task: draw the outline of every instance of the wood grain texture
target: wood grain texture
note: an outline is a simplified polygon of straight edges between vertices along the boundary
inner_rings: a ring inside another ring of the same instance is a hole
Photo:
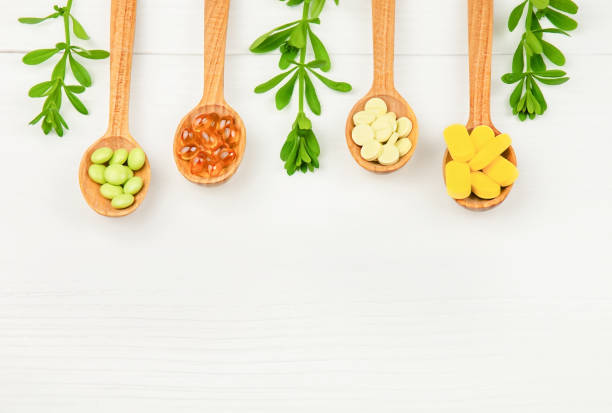
[[[150,183],[151,175],[149,162],[147,157],[144,166],[134,174],[143,179],[143,188],[135,197],[134,203],[130,207],[123,209],[116,209],[111,206],[111,201],[102,197],[99,191],[100,185],[92,181],[88,175],[88,169],[91,164],[90,155],[97,149],[103,147],[109,147],[114,150],[122,148],[130,150],[140,146],[129,132],[129,110],[132,60],[136,18],[137,0],[111,0],[111,15],[110,36],[111,40],[110,61],[110,89],[109,122],[106,134],[89,147],[82,157],[79,168],[79,183],[82,194],[89,206],[98,214],[109,217],[121,217],[129,215],[139,207],[146,196]]]
[[[205,185],[217,185],[227,182],[236,172],[241,164],[246,146],[246,129],[243,121],[236,111],[225,101],[224,92],[225,51],[230,0],[204,0],[204,89],[203,96],[198,106],[183,117],[176,130],[173,142],[173,156],[178,170],[185,178],[194,183]],[[213,112],[221,116],[231,116],[235,121],[239,135],[239,143],[235,149],[237,157],[233,164],[225,168],[223,173],[217,177],[211,177],[196,175],[191,173],[190,163],[181,159],[178,155],[181,131],[187,126],[191,124],[192,119],[200,114]]]
[[[483,125],[492,128],[496,135],[500,134],[491,121],[490,109],[491,89],[491,75],[494,11],[494,0],[468,0],[468,25],[470,92],[470,113],[468,122],[466,126],[470,133],[475,127]],[[481,199],[472,193],[468,198],[455,200],[457,204],[471,210],[484,211],[496,207],[506,200],[515,184],[502,188],[499,197],[488,200]],[[501,155],[517,166],[517,162],[515,150],[511,147]],[[443,177],[445,174],[445,166],[452,159],[447,149],[443,158]]]
[[[373,53],[374,65],[372,86],[368,94],[357,103],[350,112],[346,122],[345,131],[345,137],[350,152],[354,160],[365,169],[377,173],[388,173],[396,171],[403,167],[412,157],[417,147],[419,131],[418,121],[411,107],[395,88],[394,76],[395,44],[395,17],[396,0],[372,0]],[[398,118],[407,116],[412,122],[413,128],[408,137],[412,143],[412,149],[392,165],[382,165],[377,162],[364,160],[361,155],[361,148],[352,140],[352,131],[354,127],[353,116],[358,112],[364,110],[368,100],[375,97],[383,99],[386,103],[389,111],[395,112]]]
[[[113,0],[111,4],[110,51],[110,92],[109,127],[106,136],[122,136],[128,139],[132,139],[129,130],[129,110],[132,60],[136,20],[137,0]]]
[[[539,121],[521,123],[513,117],[506,101],[511,90],[498,79],[508,69],[520,34],[509,34],[503,23],[517,0],[496,0],[491,112],[497,128],[517,136],[514,147],[521,156],[521,180],[502,207],[478,214],[454,206],[443,187],[440,169],[445,146],[440,133],[448,124],[467,119],[468,77],[465,0],[401,0],[397,3],[395,82],[420,117],[419,151],[401,171],[381,176],[356,167],[342,136],[348,111],[370,88],[372,79],[371,0],[328,1],[317,33],[327,46],[335,65],[329,77],[350,82],[356,90],[346,95],[318,87],[326,118],[313,120],[322,146],[321,167],[314,175],[286,177],[278,153],[296,112],[274,110],[274,95],[255,96],[252,88],[275,74],[276,59],[247,53],[249,42],[272,27],[295,18],[295,11],[277,0],[232,0],[227,43],[225,95],[249,127],[249,152],[230,184],[204,190],[177,173],[169,148],[177,123],[201,98],[203,0],[140,0],[132,80],[131,133],[145,145],[155,173],[144,205],[128,219],[108,220],[87,209],[75,184],[77,160],[91,141],[108,126],[108,61],[87,64],[95,84],[83,95],[91,115],[82,117],[66,106],[69,133],[61,140],[26,125],[42,104],[25,94],[31,86],[47,78],[54,64],[28,69],[19,60],[26,51],[49,46],[62,38],[62,28],[51,22],[32,27],[16,23],[19,16],[41,16],[50,9],[50,0],[30,0],[3,4],[0,29],[0,73],[6,80],[0,98],[3,137],[1,173],[20,178],[4,180],[0,209],[0,413],[610,413],[612,409],[612,281],[609,258],[612,202],[609,127],[612,56],[612,26],[600,22],[612,13],[610,0],[584,0],[577,33],[554,41],[567,54],[570,83],[545,90],[552,107]],[[82,46],[108,49],[109,0],[75,0],[75,14],[93,38]],[[569,168],[543,168],[547,159],[573,166]],[[101,261],[110,256],[116,268]]]
[[[204,21],[204,92],[201,104],[224,104],[224,83],[225,61],[228,19],[230,4],[230,0],[204,0],[204,7],[205,12]]]

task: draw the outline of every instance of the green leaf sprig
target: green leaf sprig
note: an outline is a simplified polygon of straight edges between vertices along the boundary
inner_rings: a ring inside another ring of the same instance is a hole
[[[52,48],[35,50],[28,53],[23,57],[23,62],[28,65],[38,65],[60,53],[60,57],[52,72],[50,80],[34,85],[29,92],[29,96],[33,98],[46,98],[42,110],[29,124],[34,125],[42,120],[41,126],[43,133],[48,134],[53,130],[60,137],[64,135],[64,130],[68,129],[68,125],[60,113],[63,93],[75,109],[82,114],[88,114],[87,108],[77,96],[83,92],[92,85],[92,79],[86,68],[76,59],[75,54],[86,59],[106,59],[110,54],[105,50],[89,50],[72,44],[71,39],[72,32],[78,39],[89,40],[89,36],[81,24],[71,13],[73,0],[68,0],[65,7],[54,6],[52,14],[42,18],[26,17],[17,19],[24,24],[38,24],[50,19],[63,18],[65,37],[63,42],[58,43]],[[67,65],[78,83],[77,85],[66,85],[66,69]]]
[[[283,72],[255,88],[255,93],[265,93],[284,83],[276,93],[276,108],[281,110],[288,106],[293,96],[296,84],[299,90],[299,112],[281,151],[280,157],[288,174],[292,175],[298,170],[305,173],[319,167],[320,146],[312,127],[312,123],[305,113],[305,101],[313,115],[321,115],[321,104],[314,85],[313,78],[329,88],[341,92],[349,92],[352,88],[349,83],[332,81],[320,72],[328,72],[331,68],[331,61],[328,51],[319,37],[313,32],[312,24],[320,24],[319,17],[327,0],[279,0],[286,1],[287,6],[303,6],[302,18],[275,28],[256,39],[249,49],[254,53],[267,53],[278,49],[281,53],[279,67]],[[314,56],[313,60],[306,62],[309,45]],[[340,0],[334,0],[337,6]]]
[[[514,114],[522,121],[544,114],[548,107],[546,100],[538,84],[551,85],[561,85],[569,80],[565,71],[557,69],[548,70],[546,60],[557,66],[564,66],[566,62],[564,54],[555,46],[544,39],[544,35],[555,34],[570,36],[568,32],[574,30],[578,27],[578,23],[566,14],[575,15],[578,11],[578,5],[571,0],[525,0],[511,12],[508,22],[508,27],[511,32],[515,30],[524,15],[525,17],[525,31],[512,60],[512,72],[502,76],[502,82],[509,84],[518,83],[510,97],[509,102]],[[540,22],[544,17],[555,27],[543,28]]]

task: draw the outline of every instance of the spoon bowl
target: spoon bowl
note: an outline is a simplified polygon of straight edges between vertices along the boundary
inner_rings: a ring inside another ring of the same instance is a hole
[[[243,122],[239,115],[226,103],[220,104],[207,104],[199,105],[187,114],[180,122],[174,137],[173,152],[176,165],[181,174],[190,181],[198,184],[211,185],[223,183],[233,176],[242,161],[246,145],[246,130]],[[216,113],[221,117],[226,116],[230,116],[234,119],[239,138],[238,144],[233,148],[236,153],[236,159],[231,165],[225,168],[222,174],[216,177],[206,177],[191,173],[190,163],[182,159],[178,154],[181,144],[181,132],[187,127],[191,126],[194,118],[204,113]]]
[[[502,203],[508,196],[514,185],[513,183],[512,185],[502,188],[499,196],[489,200],[478,198],[473,192],[468,198],[462,199],[456,199],[455,202],[465,208],[476,211],[485,211],[495,207]],[[501,155],[512,163],[517,167],[517,161],[515,152],[512,146],[511,146]],[[445,172],[446,164],[452,160],[452,158],[448,150],[446,150],[442,167],[443,169],[444,182],[446,183]]]
[[[90,159],[93,152],[98,149],[104,147],[108,147],[114,150],[124,148],[129,150],[140,147],[134,140],[118,136],[110,136],[99,139],[86,150],[81,160],[79,168],[79,182],[82,194],[90,207],[96,212],[101,215],[109,217],[120,217],[128,215],[135,211],[140,205],[145,197],[149,187],[151,172],[148,158],[142,168],[133,174],[143,179],[143,188],[135,196],[134,202],[130,207],[123,209],[116,209],[112,207],[110,201],[102,196],[99,191],[100,185],[89,178],[88,169],[92,163]]]
[[[346,126],[346,140],[350,153],[358,164],[367,170],[377,173],[388,173],[396,171],[405,165],[412,157],[415,151],[418,140],[418,123],[415,114],[405,99],[400,96],[397,92],[389,94],[377,94],[370,92],[355,105],[348,116]],[[368,100],[378,97],[382,99],[386,102],[389,111],[396,113],[398,118],[403,117],[409,118],[413,124],[413,128],[408,137],[412,143],[412,147],[409,152],[402,156],[398,162],[392,165],[383,165],[377,162],[364,160],[361,155],[361,147],[356,144],[352,138],[352,131],[354,127],[353,117],[358,111],[363,111]]]

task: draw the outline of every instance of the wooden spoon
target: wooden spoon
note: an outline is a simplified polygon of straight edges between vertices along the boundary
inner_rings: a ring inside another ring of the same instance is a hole
[[[374,67],[374,77],[372,87],[365,97],[358,101],[349,114],[346,124],[346,142],[351,153],[356,162],[364,168],[372,172],[385,173],[396,171],[406,164],[412,157],[416,148],[418,140],[418,124],[415,114],[404,98],[396,91],[394,83],[394,47],[395,25],[395,0],[372,0]],[[398,118],[407,116],[412,122],[413,128],[408,137],[412,143],[412,147],[410,151],[399,159],[397,163],[388,166],[382,165],[375,161],[367,161],[361,157],[361,148],[352,140],[352,131],[354,127],[353,117],[356,113],[365,109],[365,105],[368,100],[375,97],[383,99],[387,104],[388,110],[396,113]]]
[[[88,175],[88,169],[91,164],[90,157],[95,150],[102,147],[109,147],[114,150],[122,148],[129,150],[140,147],[129,132],[129,103],[132,59],[135,27],[137,0],[112,0],[111,13],[111,19],[110,86],[110,102],[109,125],[106,134],[87,149],[82,158],[79,169],[79,180],[82,193],[89,206],[99,214],[109,217],[119,217],[127,215],[135,211],[143,201],[149,188],[151,171],[148,158],[144,165],[135,175],[143,178],[144,186],[136,196],[133,205],[125,209],[119,210],[112,207],[110,201],[101,196],[99,191],[100,185],[92,181]]]
[[[492,128],[496,135],[501,134],[492,123],[490,113],[491,66],[492,52],[493,26],[493,6],[494,0],[468,0],[469,46],[470,84],[470,117],[466,126],[470,132],[477,126],[484,125]],[[513,186],[513,185],[502,188],[500,195],[494,199],[486,200],[479,198],[473,194],[466,199],[456,200],[459,205],[472,210],[486,210],[501,204],[508,196]],[[516,166],[517,164],[516,155],[511,145],[502,155]],[[443,165],[443,176],[445,176],[445,166],[452,158],[446,149]]]
[[[174,158],[179,171],[189,180],[195,183],[208,185],[222,183],[228,180],[237,170],[242,160],[246,144],[246,131],[243,121],[235,111],[224,100],[224,69],[227,28],[230,0],[204,0],[205,16],[204,26],[205,30],[204,37],[204,93],[202,99],[198,105],[181,120],[175,135],[173,148]],[[193,119],[199,115],[206,113],[217,113],[220,117],[229,116],[234,118],[239,137],[239,142],[235,148],[236,154],[236,159],[230,166],[226,167],[221,175],[216,177],[205,177],[191,173],[190,162],[184,160],[179,157],[178,152],[181,146],[181,133],[184,128],[190,125]]]

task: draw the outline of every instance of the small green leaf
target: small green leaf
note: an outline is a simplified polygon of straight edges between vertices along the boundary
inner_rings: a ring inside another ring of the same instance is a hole
[[[562,77],[566,76],[566,72],[562,70],[548,70],[537,74],[539,75],[537,76],[543,77],[547,77],[551,78]]]
[[[522,42],[520,42],[518,47],[513,57],[512,65],[512,69],[513,73],[522,73],[524,69],[524,47]]]
[[[518,103],[521,97],[523,88],[525,82],[523,78],[516,87],[510,97],[509,102],[511,106],[511,107],[515,107]]]
[[[530,0],[533,5],[538,9],[542,10],[547,8],[549,6],[550,0]]]
[[[523,79],[524,75],[523,73],[508,73],[504,75],[501,78],[504,83],[508,84],[512,84],[518,82],[522,79]]]
[[[563,53],[556,47],[550,43],[543,40],[542,39],[543,53],[550,61],[558,66],[562,66],[566,64],[566,59]]]
[[[65,78],[66,63],[66,59],[67,55],[65,53],[60,60],[58,62],[54,68],[53,72],[52,73],[52,79],[55,80],[57,79],[62,80]]]
[[[282,82],[289,74],[290,74],[297,69],[293,67],[293,69],[278,75],[267,81],[257,86],[254,91],[259,94],[264,93],[272,89]]]
[[[310,14],[311,18],[318,18],[321,13],[325,4],[325,0],[312,0],[310,7]]]
[[[81,113],[87,116],[88,112],[88,111],[84,104],[82,103],[78,97],[69,91],[69,90],[65,89],[66,94],[69,100],[76,110]]]
[[[286,161],[288,160],[290,154],[298,143],[298,136],[296,131],[292,130],[289,134],[285,143],[282,148],[280,156],[281,160]]]
[[[289,43],[290,45],[299,49],[303,49],[306,45],[306,31],[307,27],[305,23],[300,23],[293,29],[289,39]]]
[[[78,62],[70,54],[69,61],[72,72],[75,78],[82,86],[89,87],[92,85],[91,77],[89,73],[85,68],[85,67]]]
[[[337,82],[327,78],[311,69],[308,70],[324,84],[331,89],[336,91],[343,92],[348,92],[352,90],[352,86],[350,84],[343,82]]]
[[[319,100],[314,86],[310,78],[305,70],[301,70],[301,75],[305,83],[305,90],[306,100],[310,109],[314,114],[319,115],[321,114],[321,105]]]
[[[536,76],[535,77],[536,79],[542,83],[548,85],[560,85],[565,83],[570,80],[569,79],[568,77],[556,78],[547,78]]]
[[[57,85],[57,83],[53,81],[47,81],[38,84],[32,87],[29,91],[28,95],[33,98],[48,96],[54,89]]]
[[[276,106],[278,110],[281,110],[287,106],[290,102],[298,76],[297,71],[286,84],[279,89],[276,95]]]
[[[537,54],[541,54],[542,52],[542,45],[539,40],[531,31],[527,31],[526,34],[526,41],[532,51]]]
[[[550,7],[552,7],[558,10],[571,14],[576,14],[578,11],[578,5],[571,0],[550,0]]]
[[[527,3],[527,0],[525,0],[520,4],[516,7],[513,10],[510,15],[508,22],[508,27],[511,32],[517,27],[518,23],[519,23],[524,11],[524,9]]]
[[[289,28],[279,32],[266,34],[259,39],[258,39],[251,45],[250,50],[251,52],[260,54],[269,52],[278,48],[287,40],[292,33],[295,26],[295,23]]]
[[[109,52],[104,50],[86,50],[82,48],[76,46],[72,46],[71,49],[77,54],[85,58],[95,60],[100,60],[105,59],[109,57]]]
[[[38,24],[45,21],[49,19],[57,18],[57,17],[61,15],[58,13],[54,13],[50,15],[43,18],[27,17],[23,17],[18,19],[19,22],[25,24]]]
[[[90,39],[87,33],[84,29],[83,27],[73,15],[69,15],[72,20],[73,26],[73,31],[76,36],[80,39],[84,40],[88,40]]]
[[[550,22],[558,28],[566,31],[570,31],[574,30],[578,27],[578,23],[573,19],[563,14],[551,9],[548,9],[545,15]]]
[[[60,51],[56,48],[52,49],[40,49],[32,51],[26,54],[22,59],[24,64],[31,65],[36,65],[41,63],[49,59]]]
[[[315,35],[313,31],[309,29],[309,33],[312,47],[315,55],[315,59],[318,61],[325,62],[320,67],[322,71],[327,72],[331,69],[331,61],[328,53],[324,45],[320,39]]]

